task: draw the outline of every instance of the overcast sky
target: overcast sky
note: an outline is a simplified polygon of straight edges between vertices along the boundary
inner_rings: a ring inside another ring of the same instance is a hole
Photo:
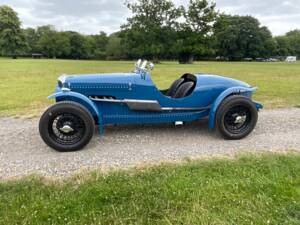
[[[59,30],[69,30],[78,31],[87,34],[92,34],[99,33],[100,30],[110,33],[119,30],[120,25],[124,23],[130,14],[123,4],[124,0],[0,0],[0,5],[6,4],[12,6],[18,13],[22,21],[23,27],[34,27],[42,25],[52,24]],[[268,26],[274,35],[280,35],[297,28],[300,29],[300,0],[215,0],[219,11],[233,14],[246,15],[252,15],[258,18],[262,24]],[[173,0],[176,4],[188,2],[186,0]]]

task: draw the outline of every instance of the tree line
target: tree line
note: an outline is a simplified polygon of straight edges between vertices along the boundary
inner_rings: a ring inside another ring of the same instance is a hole
[[[187,6],[177,6],[169,0],[146,0],[130,1],[126,0],[125,4],[132,13],[125,24],[120,27],[120,31],[109,35],[103,32],[93,35],[85,35],[72,31],[58,31],[51,25],[22,29],[20,20],[16,12],[10,6],[0,6],[0,56],[30,56],[37,53],[49,58],[76,59],[107,59],[111,60],[146,58],[156,61],[165,59],[178,60],[182,63],[192,63],[194,59],[211,59],[236,60],[262,58],[291,55],[300,56],[300,30],[294,30],[282,36],[273,37],[269,29],[261,24],[257,19],[251,16],[244,16],[220,14],[215,9],[216,5],[206,0],[190,0]]]

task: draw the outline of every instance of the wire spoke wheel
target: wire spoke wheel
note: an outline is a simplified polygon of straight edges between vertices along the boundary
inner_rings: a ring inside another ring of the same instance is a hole
[[[93,117],[89,111],[84,107],[78,103],[65,101],[67,102],[59,102],[48,109],[46,111],[42,116],[40,120],[39,127],[40,135],[47,145],[58,151],[74,151],[82,149],[86,145],[87,145],[93,136],[95,128],[95,122]]]
[[[61,144],[68,145],[72,145],[80,141],[82,138],[84,134],[86,128],[84,122],[80,117],[70,113],[64,113],[56,116],[49,124],[49,133],[53,139],[57,142]]]
[[[234,95],[225,99],[221,104],[218,109],[217,114],[217,121],[216,121],[218,129],[223,136],[223,137],[227,139],[231,139],[235,140],[244,138],[252,132],[256,125],[258,116],[257,110],[255,104],[249,98],[242,96]]]
[[[224,119],[224,124],[227,130],[232,133],[237,134],[245,131],[248,127],[250,123],[251,119],[251,113],[247,107],[243,106],[236,106],[232,108],[225,114]]]

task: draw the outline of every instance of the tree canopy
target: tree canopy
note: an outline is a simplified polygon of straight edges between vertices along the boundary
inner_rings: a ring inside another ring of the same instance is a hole
[[[215,5],[206,0],[189,0],[188,8],[181,7],[182,12],[184,20],[179,24],[179,28],[177,32],[178,33],[178,37],[176,41],[176,47],[180,63],[192,63],[195,56],[203,56],[211,54],[211,50],[209,47],[209,43],[211,39],[212,33],[212,28],[216,18]]]
[[[10,56],[15,57],[23,51],[25,47],[25,40],[24,35],[21,29],[21,23],[16,12],[10,7],[8,6],[0,6],[0,49],[2,54]]]
[[[122,32],[123,42],[125,45],[127,50],[128,56],[133,58],[142,57],[147,57],[156,60],[166,55],[171,54],[171,47],[174,43],[173,32],[176,25],[176,21],[180,16],[180,10],[176,8],[172,1],[166,0],[142,0],[133,3],[127,2],[127,6],[131,11],[133,16],[127,19],[127,24],[122,26]]]
[[[268,28],[261,25],[257,19],[251,16],[244,16],[220,14],[215,10],[215,4],[208,0],[189,0],[186,5],[176,5],[170,0],[127,0],[125,5],[132,12],[126,23],[122,25],[119,31],[109,35],[101,31],[97,34],[87,35],[72,31],[57,31],[54,26],[49,25],[23,29],[21,27],[21,22],[16,12],[10,6],[0,6],[0,56],[30,56],[34,54],[41,54],[45,57],[50,58],[81,59],[113,59],[111,60],[146,58],[156,61],[168,59],[177,60],[182,63],[192,63],[194,59],[213,59],[218,58],[232,60],[236,60],[275,57],[293,55],[300,57],[300,30],[291,31],[281,36],[273,37]]]
[[[257,19],[250,16],[240,16],[220,15],[214,27],[214,32],[216,44],[217,54],[223,57],[227,57],[231,60],[240,60],[243,58],[248,58],[269,57],[273,54],[275,46],[271,33],[267,27],[262,27]]]
[[[294,30],[289,32],[288,32],[285,37],[286,37],[288,45],[289,45],[289,50],[291,54],[291,55],[295,55],[299,57],[300,57],[300,30]]]

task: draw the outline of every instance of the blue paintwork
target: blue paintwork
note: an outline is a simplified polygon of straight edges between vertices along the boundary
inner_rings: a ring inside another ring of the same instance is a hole
[[[209,128],[214,128],[215,124],[215,116],[218,108],[225,98],[233,94],[238,94],[247,97],[251,98],[252,97],[252,93],[256,90],[256,88],[241,86],[237,86],[239,87],[232,87],[227,89],[220,94],[216,99],[212,105],[209,116]]]
[[[140,71],[129,73],[105,74],[96,74],[66,77],[64,84],[64,88],[70,89],[70,91],[64,91],[57,86],[55,93],[48,98],[55,98],[57,102],[64,101],[74,101],[79,103],[86,107],[91,113],[95,119],[95,123],[99,124],[101,134],[103,131],[103,127],[108,124],[134,124],[157,123],[162,123],[180,121],[185,121],[185,122],[197,120],[209,116],[209,128],[214,128],[215,115],[219,105],[225,98],[233,93],[243,95],[251,99],[255,88],[243,82],[233,79],[215,75],[195,74],[196,81],[196,85],[192,94],[184,98],[176,99],[167,96],[157,89],[151,78],[150,73]],[[90,100],[88,96],[112,96],[117,100],[131,99],[140,100],[157,100],[162,107],[183,108],[205,108],[204,110],[198,111],[186,111],[182,112],[174,111],[170,112],[166,111],[161,112],[141,111],[135,111],[130,109],[126,104],[106,102],[99,102]],[[262,108],[262,104],[256,103],[258,110]]]
[[[256,106],[257,110],[260,110],[264,108],[265,107],[261,104],[262,103],[254,102]]]
[[[76,92],[71,91],[65,92],[61,91],[61,89],[57,87],[56,90],[56,92],[48,97],[48,99],[56,99],[57,102],[64,101],[73,101],[79,103],[88,109],[89,111],[95,119],[95,122],[98,124],[103,124],[101,111],[99,111],[97,107],[93,101],[92,101],[86,96]],[[99,126],[99,130],[100,134],[103,133],[103,126]]]

